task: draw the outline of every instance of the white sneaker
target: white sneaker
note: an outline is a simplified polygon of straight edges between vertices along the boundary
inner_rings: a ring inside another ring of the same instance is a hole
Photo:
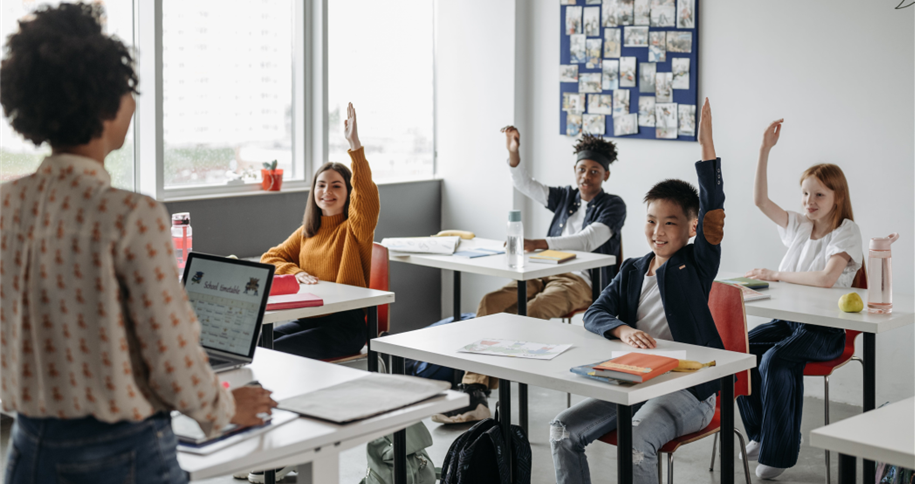
[[[751,440],[746,447],[746,454],[748,461],[757,461],[760,450],[760,443]],[[743,455],[739,453],[739,459],[743,461]]]
[[[756,471],[756,475],[761,479],[769,480],[774,479],[780,475],[787,469],[769,466],[762,464],[758,464]]]
[[[246,480],[251,472],[247,471],[242,471],[234,474],[233,473],[233,478],[241,480]]]
[[[248,474],[247,478],[250,483],[257,484],[261,484],[265,483],[264,471],[256,471]],[[275,477],[277,483],[287,475],[296,470],[296,466],[287,466],[283,468],[275,470]]]
[[[479,403],[474,410],[467,412],[451,416],[444,414],[436,414],[432,416],[431,420],[436,423],[449,424],[466,423],[479,421],[491,417],[491,412],[488,406]]]

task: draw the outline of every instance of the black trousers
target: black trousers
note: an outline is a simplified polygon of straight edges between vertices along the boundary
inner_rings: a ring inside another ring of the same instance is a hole
[[[357,309],[315,318],[302,319],[283,324],[274,328],[274,349],[280,351],[309,358],[323,360],[357,354],[365,344],[365,312],[361,309]]]
[[[807,363],[813,361],[828,361],[841,355],[845,344],[845,330],[780,320],[774,320],[757,327],[749,332],[750,352],[757,356],[757,367],[751,370],[752,395],[739,397],[737,403],[749,439],[760,443],[759,463],[774,467],[789,468],[797,463],[801,435],[800,431],[804,396],[803,373]]]

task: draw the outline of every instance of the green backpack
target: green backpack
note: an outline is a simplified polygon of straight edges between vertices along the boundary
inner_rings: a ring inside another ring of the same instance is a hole
[[[406,454],[407,484],[435,484],[437,477],[435,468],[430,457],[425,449],[433,444],[431,434],[421,421],[411,426],[406,428]],[[393,474],[393,435],[386,435],[367,444],[366,450],[368,465],[366,475],[359,484],[390,484],[394,483]]]

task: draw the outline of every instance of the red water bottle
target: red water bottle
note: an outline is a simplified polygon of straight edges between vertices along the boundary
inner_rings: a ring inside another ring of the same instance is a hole
[[[192,249],[192,229],[190,225],[190,214],[186,212],[182,213],[176,213],[172,215],[172,226],[171,231],[173,242],[175,249],[175,254],[178,268],[184,270],[188,257],[188,255]]]

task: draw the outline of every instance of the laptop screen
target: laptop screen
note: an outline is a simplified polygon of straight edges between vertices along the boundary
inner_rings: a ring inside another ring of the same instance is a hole
[[[203,347],[242,356],[252,357],[255,349],[275,267],[270,265],[191,252],[186,265],[183,279],[187,293],[201,326],[201,343]]]

